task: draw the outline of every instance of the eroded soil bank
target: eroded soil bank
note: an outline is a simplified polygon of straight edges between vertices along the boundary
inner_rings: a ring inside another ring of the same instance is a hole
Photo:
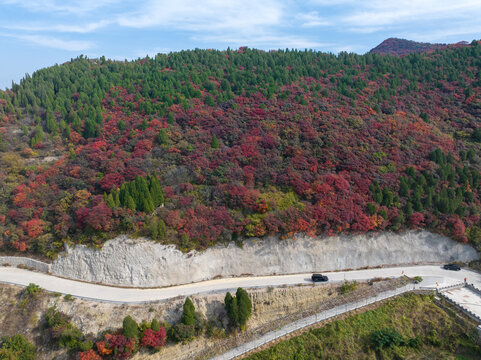
[[[262,240],[245,240],[241,249],[233,243],[227,245],[218,245],[201,252],[182,253],[173,246],[159,244],[145,239],[132,239],[123,235],[107,242],[100,251],[80,246],[70,248],[50,265],[50,271],[55,275],[92,282],[137,287],[149,287],[164,286],[188,283],[210,279],[220,276],[225,277],[244,275],[267,275],[350,269],[388,265],[456,261],[468,262],[478,258],[476,251],[470,246],[457,243],[446,237],[425,231],[411,231],[400,234],[386,232],[382,233],[346,236],[321,237],[313,238],[301,236],[285,240],[272,237]]]

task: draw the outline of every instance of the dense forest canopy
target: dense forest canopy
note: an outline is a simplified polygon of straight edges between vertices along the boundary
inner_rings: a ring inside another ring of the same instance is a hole
[[[480,153],[481,133],[481,43],[474,41],[469,44],[402,56],[342,53],[336,55],[313,51],[280,50],[267,52],[245,48],[224,51],[206,50],[183,51],[125,62],[79,57],[70,62],[39,70],[0,94],[0,237],[3,250],[35,253],[53,257],[68,242],[96,245],[121,232],[144,235],[164,243],[176,243],[181,249],[204,248],[218,242],[277,234],[285,238],[301,232],[309,235],[428,228],[463,242],[481,243]]]

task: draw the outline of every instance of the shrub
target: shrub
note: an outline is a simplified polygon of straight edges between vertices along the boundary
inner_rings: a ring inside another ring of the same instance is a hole
[[[55,307],[51,307],[47,312],[45,316],[45,327],[48,329],[51,339],[55,340],[59,347],[65,347],[71,350],[76,350],[78,349],[82,351],[87,350],[92,347],[92,342],[85,342],[83,333],[74,325],[70,322],[70,317],[62,312],[56,311]]]
[[[420,276],[417,276],[413,278],[413,282],[417,284],[418,283],[422,282],[423,280],[424,279]]]
[[[165,345],[166,337],[166,333],[165,328],[161,327],[159,331],[154,331],[151,329],[147,329],[144,331],[141,343],[142,346],[149,347],[156,350]]]
[[[35,346],[28,341],[22,334],[17,334],[11,337],[7,337],[2,340],[0,350],[0,359],[11,360],[36,360],[36,350]]]
[[[383,328],[372,333],[371,338],[372,346],[377,350],[384,348],[392,347],[397,346],[404,344],[404,339],[400,333],[396,329],[392,328]]]
[[[350,292],[356,290],[357,286],[357,282],[355,281],[350,282],[346,280],[340,288],[340,290],[341,294],[345,294]]]
[[[25,292],[26,294],[31,296],[34,297],[38,294],[37,293],[41,291],[41,289],[38,284],[31,283],[26,287]]]
[[[106,350],[110,349],[113,354],[115,359],[126,359],[130,357],[136,349],[136,342],[134,338],[128,338],[123,335],[116,335],[106,334],[105,339],[107,340],[108,348]]]
[[[193,339],[195,335],[195,330],[194,325],[186,325],[182,323],[181,323],[174,325],[171,330],[171,336],[173,340],[177,342],[181,342],[185,343]]]
[[[102,360],[101,356],[96,353],[93,349],[89,349],[91,350],[80,352],[78,355],[78,360]]]
[[[139,332],[138,325],[134,319],[130,316],[126,316],[123,321],[122,334],[127,338],[139,339]]]

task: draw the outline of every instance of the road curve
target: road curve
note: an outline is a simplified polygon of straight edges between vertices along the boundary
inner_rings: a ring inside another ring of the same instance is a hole
[[[169,287],[149,289],[115,287],[83,282],[61,278],[43,273],[10,267],[0,267],[0,282],[24,286],[33,283],[48,291],[71,295],[77,297],[102,301],[129,303],[149,302],[166,300],[180,296],[188,296],[203,293],[232,291],[239,287],[247,288],[303,284],[312,284],[310,279],[311,273],[289,275],[225,278]],[[421,276],[424,280],[421,285],[429,287],[453,285],[465,279],[469,282],[481,287],[481,274],[469,270],[453,271],[444,270],[439,266],[431,265],[412,266],[331,272],[326,272],[330,282],[338,282],[346,280],[366,280],[377,277]]]

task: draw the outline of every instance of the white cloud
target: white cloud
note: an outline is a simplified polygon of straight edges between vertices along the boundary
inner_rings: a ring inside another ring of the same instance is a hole
[[[401,36],[419,41],[443,41],[449,38],[463,36],[467,36],[471,35],[476,39],[480,39],[481,29],[481,25],[478,23],[475,24],[466,24],[457,26],[452,28],[449,28],[430,30],[421,33],[419,32],[406,32]],[[472,38],[468,38],[464,40],[472,40]]]
[[[0,33],[0,36],[14,38],[22,40],[27,41],[33,44],[57,49],[75,52],[87,50],[94,47],[94,43],[89,41],[69,40],[64,40],[59,38],[47,36],[33,35],[28,35],[10,34]]]
[[[255,0],[246,0],[241,2],[237,0],[206,0],[201,2],[197,0],[178,0],[176,1],[150,1],[134,13],[122,15],[118,19],[118,25],[135,28],[166,28],[179,30],[239,33],[254,33],[260,29],[281,24],[283,13],[283,6],[280,2],[272,0],[259,1]]]
[[[265,35],[240,37],[228,35],[217,35],[197,36],[193,37],[193,40],[197,41],[227,44],[231,46],[242,46],[257,47],[265,49],[294,48],[302,49],[307,48],[318,48],[331,46],[331,44],[323,43],[311,40],[303,37],[288,35],[264,34]]]
[[[15,30],[31,32],[49,32],[72,33],[79,33],[81,34],[90,33],[105,27],[113,22],[110,20],[99,20],[101,21],[78,25],[69,25],[61,24],[55,25],[38,23],[33,25],[23,25],[19,24],[13,25],[3,24],[5,25],[0,25],[0,27],[10,30]]]
[[[331,22],[330,22],[324,18],[320,17],[317,11],[311,11],[313,12],[297,14],[295,18],[296,18],[296,20],[300,22],[302,27],[307,27],[305,28],[314,27],[327,26],[331,25]]]
[[[470,18],[477,17],[478,19],[481,14],[481,1],[477,0],[459,0],[455,1],[449,0],[397,0],[396,2],[381,0],[363,1],[356,2],[353,10],[350,14],[343,17],[343,22],[357,28],[364,27],[368,27],[373,28],[383,26],[411,23],[420,21],[424,22],[435,20],[450,20],[462,18]]]
[[[0,2],[7,5],[14,5],[22,7],[31,12],[37,12],[50,13],[52,12],[68,14],[84,14],[92,11],[107,5],[116,3],[116,0],[39,0],[1,0]]]

